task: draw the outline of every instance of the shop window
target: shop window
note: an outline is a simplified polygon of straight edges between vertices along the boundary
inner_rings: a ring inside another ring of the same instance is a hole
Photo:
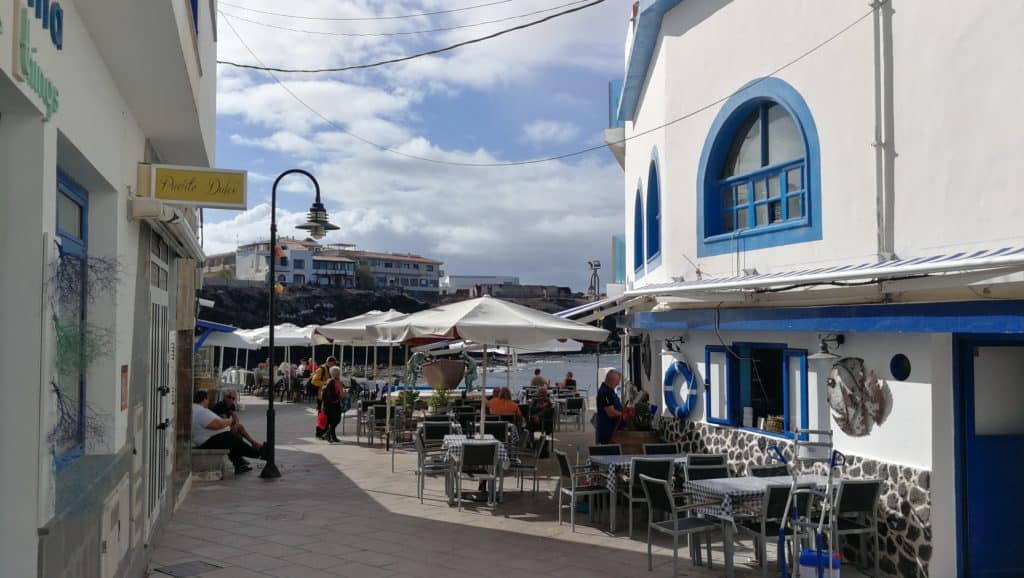
[[[808,427],[806,351],[787,348],[785,344],[765,343],[735,343],[730,346],[708,346],[705,351],[706,417],[708,422],[723,425],[751,428],[773,434],[791,436],[794,429]]]
[[[301,274],[297,274],[293,276],[293,283],[298,284],[305,284],[305,276]]]
[[[793,87],[777,78],[764,78],[753,82],[733,95],[723,106],[708,135],[700,161],[698,181],[698,256],[707,256],[821,239],[820,208],[819,148],[815,125],[806,104]]]
[[[78,279],[79,290],[62,294],[54,310],[55,319],[61,326],[71,329],[77,329],[85,326],[87,314],[88,276],[85,264],[88,247],[88,193],[63,173],[58,172],[57,181],[56,225],[63,260],[62,267],[67,267]],[[74,407],[74,431],[64,432],[54,451],[56,469],[60,471],[83,453],[85,438],[83,422],[85,414],[86,376],[80,364],[63,364],[56,377],[56,384],[67,399]]]

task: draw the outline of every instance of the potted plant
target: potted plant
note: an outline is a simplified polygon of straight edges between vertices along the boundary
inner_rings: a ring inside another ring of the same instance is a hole
[[[429,402],[429,406],[431,413],[435,415],[445,413],[448,408],[450,389],[443,386],[441,387],[435,387],[434,392]]]

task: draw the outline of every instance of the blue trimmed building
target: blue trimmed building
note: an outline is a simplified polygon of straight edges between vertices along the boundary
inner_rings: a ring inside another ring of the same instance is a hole
[[[603,306],[625,309],[624,325],[639,345],[631,348],[630,380],[662,401],[661,434],[693,450],[727,454],[736,475],[770,460],[765,450],[771,443],[790,447],[798,429],[832,429],[835,448],[848,456],[843,477],[881,479],[878,506],[880,557],[869,543],[865,553],[847,543],[846,559],[897,576],[1024,576],[1017,525],[1024,513],[1015,489],[1024,471],[1024,243],[1021,159],[1024,119],[1016,102],[1023,81],[1020,60],[1006,58],[1024,48],[1015,26],[1024,19],[1022,6],[961,4],[954,13],[921,4],[732,0],[642,0],[634,5],[627,29],[625,71],[606,137],[625,171],[626,293]],[[880,394],[868,402],[837,394],[843,358],[861,360],[866,391]],[[693,371],[690,393],[673,379],[679,361]]]

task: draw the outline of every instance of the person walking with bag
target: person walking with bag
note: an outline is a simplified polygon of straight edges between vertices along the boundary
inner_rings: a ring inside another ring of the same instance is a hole
[[[341,420],[342,410],[342,402],[348,395],[341,382],[341,369],[335,365],[330,368],[330,379],[321,390],[323,410],[327,418],[327,426],[324,437],[328,442],[335,443],[341,443],[336,434],[336,429]]]

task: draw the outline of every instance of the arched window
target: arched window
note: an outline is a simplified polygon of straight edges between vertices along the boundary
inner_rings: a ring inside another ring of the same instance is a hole
[[[641,192],[639,186],[635,195],[634,218],[634,236],[633,240],[634,256],[634,269],[638,272],[642,271],[644,266],[644,216]]]
[[[660,233],[660,183],[656,161],[652,160],[649,169],[647,191],[646,221],[647,225],[646,258],[649,261],[660,255],[661,246]]]
[[[805,102],[791,86],[777,78],[766,78],[752,82],[728,100],[713,123],[702,154],[698,184],[699,223],[698,255],[706,256],[821,239],[820,218],[819,155],[816,128]]]

